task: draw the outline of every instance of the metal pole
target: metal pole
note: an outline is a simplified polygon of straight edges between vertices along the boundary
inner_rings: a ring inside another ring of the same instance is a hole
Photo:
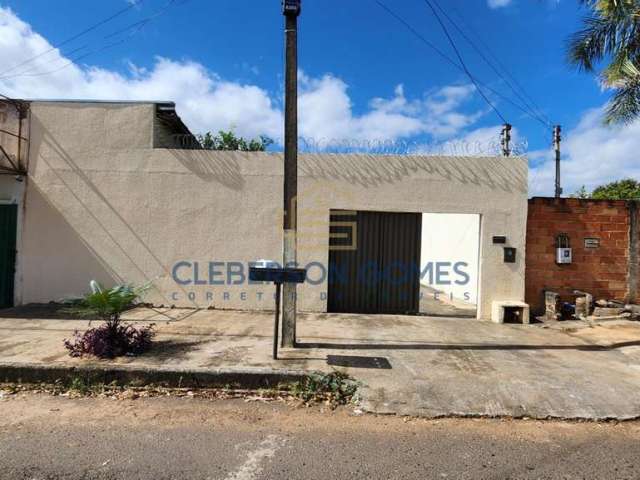
[[[18,168],[22,171],[21,155],[22,147],[22,132],[23,116],[23,112],[22,108],[17,108],[18,112],[18,135],[17,156],[17,160]]]
[[[283,261],[284,267],[295,267],[297,260],[296,246],[297,194],[297,98],[297,18],[300,13],[300,0],[283,0],[283,13],[285,17],[286,58],[285,75],[285,97],[284,168],[284,194]],[[282,341],[284,347],[294,347],[296,342],[296,284],[287,282],[283,287],[283,296]]]
[[[506,122],[503,126],[501,133],[501,138],[502,152],[504,157],[509,157],[511,153],[511,148],[510,144],[511,138],[511,132],[512,126]]]
[[[562,193],[560,172],[561,150],[560,152],[561,134],[561,125],[555,125],[553,131],[553,142],[555,153],[555,197],[559,199]]]

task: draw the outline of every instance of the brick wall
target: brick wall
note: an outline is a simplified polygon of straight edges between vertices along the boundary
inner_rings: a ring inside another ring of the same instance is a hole
[[[625,201],[612,201],[544,198],[531,198],[529,202],[526,248],[526,299],[534,312],[539,313],[544,310],[543,293],[545,289],[555,291],[567,300],[572,300],[572,290],[582,290],[591,293],[597,298],[629,300],[630,204]],[[556,265],[556,236],[561,233],[569,235],[573,258],[572,264]],[[599,248],[585,248],[584,238],[596,238],[600,240]]]

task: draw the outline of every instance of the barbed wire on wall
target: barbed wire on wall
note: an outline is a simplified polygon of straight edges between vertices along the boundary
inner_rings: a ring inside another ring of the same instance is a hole
[[[365,154],[386,155],[439,155],[462,156],[502,156],[502,147],[499,139],[484,141],[451,140],[440,142],[426,142],[402,140],[378,139],[321,138],[309,137],[299,137],[299,153]],[[186,134],[173,135],[173,148],[199,150],[203,148],[196,137]],[[520,156],[525,155],[528,149],[528,144],[526,140],[512,143],[512,154]]]

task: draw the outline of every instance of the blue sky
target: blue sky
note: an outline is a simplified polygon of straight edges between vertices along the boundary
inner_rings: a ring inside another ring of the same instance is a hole
[[[60,0],[55,3],[43,0],[12,0],[0,2],[0,65],[0,92],[18,97],[51,98],[159,99],[176,101],[180,113],[194,132],[234,127],[242,135],[253,136],[264,133],[279,140],[282,126],[283,21],[278,0],[243,1],[219,0],[144,0],[103,26],[23,66],[7,71],[129,5],[126,0],[83,1]],[[381,143],[411,145],[418,152],[454,151],[494,148],[502,121],[482,99],[467,77],[438,56],[373,0],[304,0],[300,24],[300,132],[316,148],[325,148],[327,144],[346,142],[364,149]],[[585,183],[589,188],[610,179],[639,175],[635,154],[640,145],[638,125],[607,131],[600,123],[600,113],[611,92],[602,91],[595,78],[572,70],[565,62],[565,45],[568,35],[577,29],[583,12],[574,0],[438,0],[452,19],[484,50],[485,43],[552,123],[562,124],[565,135],[565,190],[568,194]],[[532,168],[530,187],[532,194],[551,194],[553,182],[549,150],[551,130],[503,99],[485,91],[498,110],[515,128],[519,143],[526,141]],[[381,0],[451,58],[456,57],[424,0]],[[447,24],[472,74],[514,102],[523,104],[506,83],[495,74],[451,24]],[[151,16],[143,28],[122,29]]]

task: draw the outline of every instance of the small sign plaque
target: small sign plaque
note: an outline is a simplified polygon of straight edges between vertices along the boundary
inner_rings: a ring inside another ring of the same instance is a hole
[[[587,248],[599,248],[600,244],[600,240],[599,238],[595,238],[587,237],[589,238],[584,238],[584,247]]]

